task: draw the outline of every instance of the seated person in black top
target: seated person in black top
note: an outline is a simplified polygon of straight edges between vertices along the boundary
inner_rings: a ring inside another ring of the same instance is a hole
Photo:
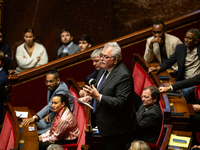
[[[3,122],[3,105],[4,107],[3,102],[7,101],[6,100],[6,95],[4,91],[4,87],[8,84],[7,76],[6,72],[3,67],[5,60],[4,54],[1,50],[0,53],[0,124],[4,123]]]
[[[92,40],[88,35],[84,34],[79,38],[79,47],[80,51],[83,51],[91,47],[92,45]]]
[[[133,141],[133,139],[141,140],[147,142],[156,144],[157,141],[159,136],[162,124],[162,120],[163,118],[161,109],[159,104],[160,94],[158,88],[153,86],[148,86],[143,89],[142,98],[142,103],[137,112],[136,113],[137,118],[139,125],[139,126],[136,130],[132,132],[132,135],[130,140]]]
[[[11,57],[11,53],[10,46],[7,44],[3,42],[1,41],[3,41],[5,36],[3,31],[0,27],[0,52],[1,50],[4,54],[5,58],[4,66],[3,67],[6,72],[8,71],[7,67],[11,64],[12,60]]]
[[[101,60],[100,55],[102,51],[102,48],[94,50],[92,54],[91,55],[92,60],[93,62],[93,66],[94,66],[96,70],[91,74],[87,77],[86,76],[85,83],[87,85],[91,85],[95,83],[96,82],[96,78],[98,74],[99,70],[101,67]]]

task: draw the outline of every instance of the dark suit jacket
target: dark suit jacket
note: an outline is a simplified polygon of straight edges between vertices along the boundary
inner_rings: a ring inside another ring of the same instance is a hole
[[[166,60],[166,61],[159,65],[162,69],[161,71],[163,71],[169,68],[174,64],[177,62],[178,66],[178,72],[176,77],[176,81],[180,81],[185,79],[184,76],[185,66],[184,68],[185,64],[185,59],[187,51],[186,46],[184,44],[181,44],[177,45],[175,52],[171,55],[169,59]],[[200,60],[200,45],[198,42],[197,49],[197,53]]]
[[[198,75],[197,75],[191,78],[184,80],[183,80],[172,85],[174,91],[177,90],[181,89],[186,88],[197,85],[200,85],[200,74]]]
[[[139,108],[136,114],[138,120],[139,126],[134,132],[133,135],[134,135],[136,139],[145,141],[146,142],[152,143],[156,143],[158,139],[160,132],[162,124],[162,118],[163,120],[162,112],[160,108],[160,105],[157,105],[151,108],[146,112],[144,113],[145,106],[144,108],[143,103]],[[139,119],[140,118],[142,119]]]
[[[89,81],[92,79],[96,79],[99,72],[99,70],[95,70],[94,72],[87,77],[86,76],[85,83],[85,84],[89,85]]]
[[[8,71],[7,67],[11,64],[12,60],[11,57],[11,53],[10,46],[8,44],[4,43],[0,43],[0,51],[1,51],[5,54],[3,55],[7,55],[7,57],[5,57],[5,60],[3,68],[4,68],[6,72]]]
[[[96,111],[95,113],[96,117],[96,121],[99,131],[102,136],[109,136],[120,135],[125,134],[131,131],[137,124],[136,116],[133,103],[134,101],[134,84],[133,80],[132,75],[126,66],[120,61],[113,69],[99,90],[99,93],[102,94],[101,102],[97,101],[96,106]],[[105,70],[102,67],[99,71],[95,85],[97,87],[98,82],[100,79]]]
[[[68,55],[70,55],[74,54],[78,52],[80,52],[79,46],[73,43],[71,47],[70,47],[68,51]],[[63,46],[61,46],[58,51],[57,54],[58,58],[62,58],[60,57],[61,55],[63,50]]]
[[[5,70],[3,68],[0,72],[0,106],[3,106],[3,101],[4,103],[6,99],[6,95],[4,91],[4,87],[8,84],[7,74]]]

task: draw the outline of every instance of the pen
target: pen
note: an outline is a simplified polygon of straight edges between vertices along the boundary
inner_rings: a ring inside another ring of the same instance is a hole
[[[23,115],[21,114],[18,116],[18,118]]]

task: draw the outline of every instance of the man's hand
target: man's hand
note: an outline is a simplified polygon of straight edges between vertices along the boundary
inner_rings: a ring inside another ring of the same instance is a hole
[[[196,145],[195,145],[190,149],[192,150],[194,148],[200,148],[200,146]]]
[[[159,87],[159,91],[162,92],[166,92],[171,89],[170,85],[169,87]]]
[[[158,42],[160,46],[163,41],[161,37],[156,37],[152,39],[149,46],[150,49],[153,49],[153,43],[154,43]]]
[[[100,95],[101,95],[94,86],[93,84],[92,87],[90,87],[86,85],[85,84],[86,88],[84,88],[84,91],[90,96],[95,99],[99,100],[100,99]]]
[[[88,96],[87,95],[87,94],[84,90],[80,90],[79,92],[79,96],[82,97]]]
[[[161,69],[161,67],[159,66],[155,67],[151,67],[148,69],[148,73],[153,72],[158,73]]]
[[[90,96],[87,96],[79,98],[80,101],[83,102],[87,103],[91,102],[91,97]],[[78,103],[81,104],[82,106],[82,103]]]
[[[39,142],[42,142],[43,140],[42,136],[38,136]]]
[[[23,119],[22,123],[20,124],[25,125],[29,125],[29,124],[34,122],[36,120],[33,118],[26,118],[28,119]]]
[[[49,113],[44,119],[46,123],[52,122],[51,121],[51,119]]]
[[[192,105],[195,112],[200,112],[200,105],[198,104],[194,104]]]

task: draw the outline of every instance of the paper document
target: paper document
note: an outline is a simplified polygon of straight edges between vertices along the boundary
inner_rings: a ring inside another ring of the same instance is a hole
[[[28,112],[16,111],[16,116],[19,118],[28,118]]]
[[[180,136],[176,136],[178,135],[171,134],[170,138],[169,143],[168,145],[178,147],[184,148],[188,148],[190,141],[191,138],[190,137]]]
[[[85,102],[80,101],[78,98],[73,95],[69,93],[66,94],[75,99],[80,103],[88,106],[92,109],[94,108],[89,104]]]

